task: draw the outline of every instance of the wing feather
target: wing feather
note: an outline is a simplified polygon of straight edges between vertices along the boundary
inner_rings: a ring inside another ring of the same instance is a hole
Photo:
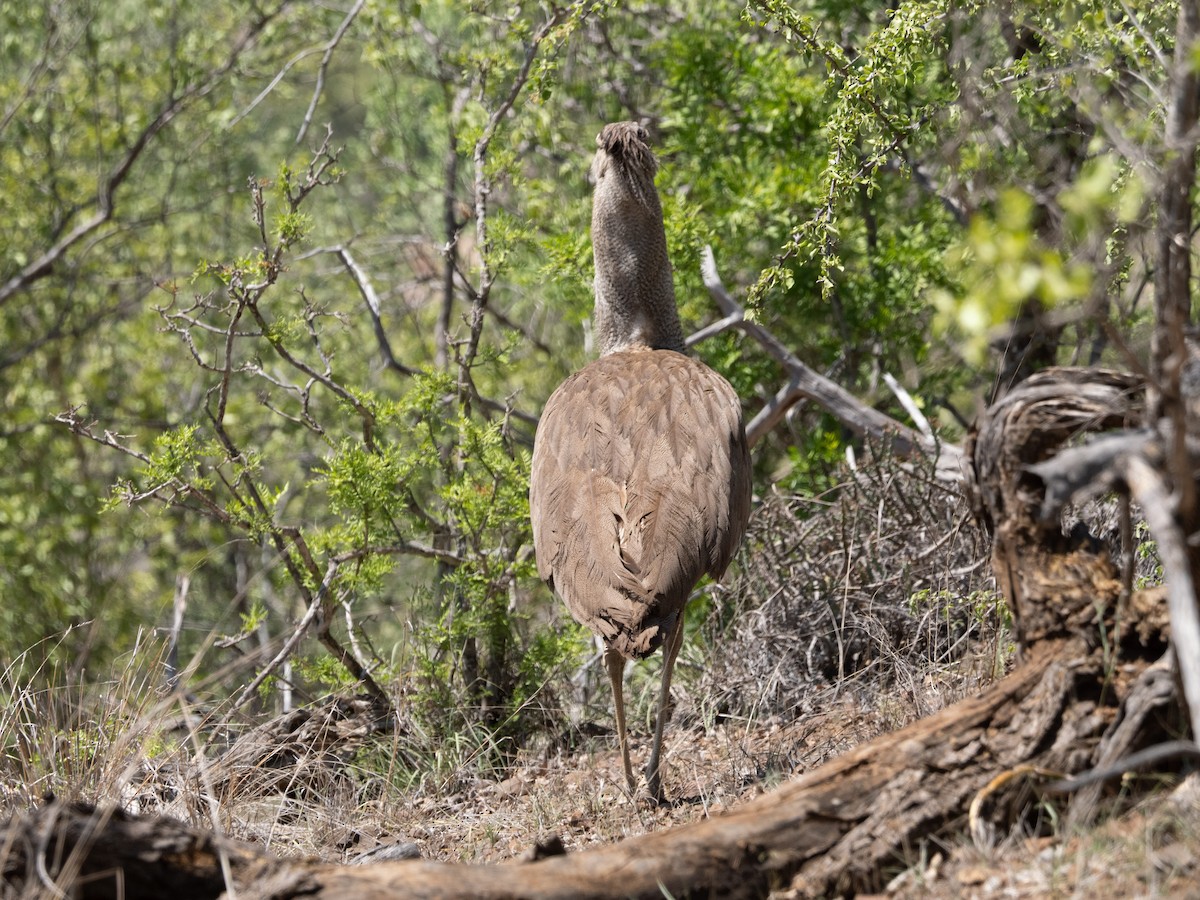
[[[633,350],[605,356],[569,377],[550,398],[543,413],[535,443],[531,479],[530,506],[539,574],[554,588],[576,618],[625,655],[639,658],[652,652],[674,625],[694,585],[704,573],[720,578],[742,538],[750,506],[749,456],[738,397],[724,379],[700,362],[670,350]]]

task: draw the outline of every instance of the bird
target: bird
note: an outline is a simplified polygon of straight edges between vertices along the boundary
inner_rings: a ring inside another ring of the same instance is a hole
[[[661,646],[664,654],[653,743],[644,777],[649,797],[664,803],[662,747],[673,669],[683,640],[684,611],[694,586],[705,575],[721,579],[743,539],[751,509],[751,463],[740,399],[726,379],[686,352],[655,178],[657,166],[646,129],[636,122],[615,122],[601,129],[591,169],[593,181],[594,331],[600,356],[567,378],[547,400],[535,436],[528,496],[537,572],[565,604],[574,619],[602,638],[625,777],[631,796],[639,789],[631,764],[623,695],[625,662],[648,657]]]

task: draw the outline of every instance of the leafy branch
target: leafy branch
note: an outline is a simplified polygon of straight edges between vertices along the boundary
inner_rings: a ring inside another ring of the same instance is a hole
[[[246,51],[252,47],[271,23],[289,6],[290,0],[284,0],[276,6],[260,11],[255,19],[239,30],[225,59],[177,94],[172,84],[171,92],[162,102],[157,111],[127,145],[124,152],[98,184],[92,213],[0,286],[0,307],[38,281],[48,276],[69,252],[111,220],[116,212],[116,194],[134,171],[144,153],[161,131],[186,109],[215,90],[233,69]]]
[[[872,33],[854,55],[832,40],[822,38],[814,21],[780,0],[753,0],[753,6],[778,23],[787,40],[823,60],[835,77],[829,81],[837,95],[826,127],[831,145],[822,177],[824,200],[814,214],[796,228],[772,265],[763,271],[749,294],[755,304],[764,294],[789,283],[785,262],[800,253],[820,258],[819,282],[823,298],[837,303],[835,275],[843,266],[837,250],[840,237],[837,223],[838,207],[862,186],[870,193],[876,174],[887,170],[889,159],[921,134],[921,127],[949,97],[937,98],[902,112],[893,111],[925,60],[936,57],[932,50],[943,41],[940,26],[947,14],[940,2],[908,4],[893,11],[886,26]],[[915,177],[928,181],[927,172]]]

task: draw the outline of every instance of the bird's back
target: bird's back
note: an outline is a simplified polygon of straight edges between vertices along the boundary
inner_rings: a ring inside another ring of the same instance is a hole
[[[750,509],[750,463],[738,397],[726,380],[699,361],[670,350],[638,349],[608,354],[568,378],[553,394],[543,412],[534,449],[530,495],[531,515],[539,573],[564,600],[574,617],[604,638],[608,645],[629,658],[643,658],[655,649],[674,626],[695,583],[705,574],[721,577],[740,542]]]

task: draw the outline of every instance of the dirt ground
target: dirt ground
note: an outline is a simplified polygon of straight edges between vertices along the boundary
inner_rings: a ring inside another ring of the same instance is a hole
[[[421,805],[419,818],[395,823],[426,857],[449,861],[496,862],[528,854],[534,842],[558,835],[569,852],[717,815],[725,808],[758,795],[887,728],[886,717],[848,701],[819,716],[786,725],[771,723],[750,728],[730,723],[712,729],[672,735],[670,806],[656,807],[629,799],[624,789],[619,753],[602,745],[570,757],[559,755],[527,766],[503,782],[482,786],[476,794]],[[989,847],[976,847],[964,832],[934,838],[899,860],[884,896],[904,898],[976,898],[1125,897],[1200,898],[1200,781],[1193,778],[1085,831],[1068,831],[1048,825],[1051,834],[1036,836],[1014,831]]]
[[[281,816],[281,800],[239,804],[229,832],[267,844],[275,853],[312,855],[330,862],[349,862],[383,848],[445,862],[494,863],[525,857],[556,836],[568,853],[717,815],[880,734],[900,727],[927,711],[929,696],[859,698],[830,688],[826,697],[813,697],[824,710],[793,721],[730,721],[668,730],[668,805],[660,807],[627,796],[614,734],[601,733],[582,739],[576,749],[525,755],[504,781],[471,781],[445,794],[432,784],[405,798],[387,798],[354,810],[343,807],[311,807]],[[965,820],[898,857],[883,896],[902,898],[1014,898],[1127,897],[1200,898],[1200,780],[1194,775],[1182,781],[1166,778],[1146,799],[1130,806],[1120,801],[1135,786],[1130,782],[1116,785],[1097,824],[1085,829],[1064,824],[1065,807],[1045,802],[1023,826],[980,847],[969,838]],[[634,764],[644,763],[649,742],[647,733],[634,733]],[[950,702],[957,698],[943,685],[929,685],[930,692]]]

